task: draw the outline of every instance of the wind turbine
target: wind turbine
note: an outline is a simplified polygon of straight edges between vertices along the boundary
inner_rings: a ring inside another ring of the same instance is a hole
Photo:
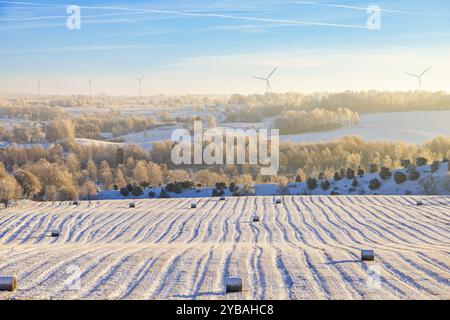
[[[271,89],[270,82],[269,80],[273,74],[274,74],[278,67],[275,67],[271,73],[266,77],[265,78],[261,77],[252,77],[252,78],[265,81],[266,83],[266,93],[268,93]]]
[[[140,98],[142,98],[142,83],[143,79],[147,76],[144,75],[140,77],[136,77],[135,79],[139,82],[139,90]]]
[[[41,92],[40,85],[41,79],[39,78],[35,78],[35,79],[37,82],[37,89],[39,96]]]
[[[89,94],[89,96],[92,96],[92,80],[90,79],[88,79]]]
[[[424,71],[420,74],[418,75],[407,72],[406,73],[406,74],[416,78],[418,79],[419,86],[419,90],[423,89],[422,88],[422,76],[429,71],[432,67],[431,65],[430,67],[429,67]]]

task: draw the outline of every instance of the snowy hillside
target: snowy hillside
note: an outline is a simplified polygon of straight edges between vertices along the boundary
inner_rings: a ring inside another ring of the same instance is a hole
[[[356,175],[357,186],[352,186],[353,180],[345,178],[337,181],[329,179],[330,187],[325,191],[321,186],[322,180],[317,180],[317,187],[312,190],[308,187],[306,182],[293,183],[289,183],[287,189],[283,192],[277,184],[256,184],[254,187],[254,195],[259,196],[269,196],[286,194],[295,195],[328,195],[332,194],[337,195],[419,195],[424,193],[420,186],[421,180],[431,176],[435,178],[437,190],[434,194],[439,195],[450,195],[450,191],[443,186],[445,180],[450,178],[449,164],[445,162],[441,162],[437,171],[433,172],[430,166],[422,166],[415,169],[420,175],[418,179],[414,181],[409,180],[410,169],[404,169],[392,170],[390,178],[385,180],[381,179],[378,173],[366,174],[361,177]],[[162,188],[145,188],[141,196],[136,196],[130,195],[126,197],[122,196],[119,191],[110,190],[106,191],[102,191],[97,195],[97,199],[101,200],[110,199],[144,199],[149,198],[149,193],[152,192],[155,198],[160,197]],[[211,187],[207,188],[199,188],[183,190],[180,193],[168,192],[169,198],[182,198],[211,197],[213,193],[214,188]],[[394,177],[397,171],[404,173],[407,178],[405,182],[401,183],[396,183]],[[380,184],[379,188],[374,190],[370,189],[370,182],[375,179],[379,180]],[[233,194],[228,188],[224,190],[224,196],[230,196]]]

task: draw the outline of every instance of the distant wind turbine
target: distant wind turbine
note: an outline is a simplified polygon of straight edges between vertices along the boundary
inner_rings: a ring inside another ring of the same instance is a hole
[[[146,76],[144,75],[140,77],[136,77],[135,79],[139,82],[139,93],[141,99],[142,97],[142,84],[143,78],[144,80]]]
[[[261,77],[252,77],[252,78],[265,81],[266,83],[266,93],[268,93],[271,89],[270,82],[269,80],[273,74],[274,74],[278,67],[275,67],[271,73],[266,77],[265,78]]]
[[[92,96],[92,80],[90,79],[88,79],[89,94],[89,96]]]
[[[416,78],[418,79],[419,90],[423,89],[422,88],[422,76],[429,71],[432,67],[431,65],[430,67],[429,67],[424,71],[422,73],[418,75],[407,72],[406,73],[406,74]]]
[[[41,79],[39,78],[35,78],[35,79],[37,83],[37,89],[39,96],[41,92],[40,84],[41,82]]]

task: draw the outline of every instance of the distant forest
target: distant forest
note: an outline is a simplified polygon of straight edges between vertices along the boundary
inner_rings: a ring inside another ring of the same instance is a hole
[[[311,132],[326,131],[359,124],[360,118],[358,113],[354,112],[347,108],[339,108],[335,111],[331,111],[317,108],[309,112],[305,111],[283,111],[280,116],[275,117],[273,124],[274,128],[280,129],[280,134],[284,135]]]
[[[350,91],[341,93],[320,93],[307,95],[298,93],[287,93],[281,94],[275,93],[271,93],[264,95],[233,95],[228,102],[227,109],[228,122],[260,122],[263,118],[276,116],[285,111],[304,111],[309,112],[317,108],[332,111],[336,111],[340,108],[347,108],[354,112],[361,114],[373,113],[415,111],[433,111],[450,109],[450,94],[443,92],[435,92],[419,91],[403,92],[373,91],[353,92]]]

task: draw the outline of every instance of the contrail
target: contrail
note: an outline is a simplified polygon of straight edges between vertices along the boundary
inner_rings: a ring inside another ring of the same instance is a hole
[[[114,10],[118,10],[130,12],[138,12],[145,13],[162,14],[193,17],[205,17],[225,19],[232,20],[251,21],[275,23],[282,23],[292,25],[315,26],[319,26],[343,28],[364,29],[368,27],[361,25],[341,24],[321,22],[311,22],[299,20],[281,19],[266,18],[247,16],[242,16],[212,13],[199,13],[182,11],[147,9],[144,8],[140,9],[123,7],[113,6],[80,6],[81,9],[93,9]],[[29,5],[44,6],[41,4],[26,2],[0,1],[0,3]],[[67,7],[64,5],[53,5],[56,7]]]
[[[320,3],[308,1],[293,1],[292,3],[308,5],[315,6],[331,7],[338,8],[350,9],[357,10],[361,10],[366,11],[368,7],[361,7],[349,5],[338,4],[324,3]],[[402,14],[409,15],[423,15],[423,13],[415,12],[404,11],[392,9],[388,9],[380,8],[380,11],[385,12]]]
[[[15,21],[35,21],[39,20],[58,19],[66,19],[68,15],[64,15],[62,16],[39,16],[23,18],[2,18],[1,17],[0,22]],[[123,14],[119,13],[112,13],[108,14],[90,15],[88,15],[82,16],[85,18],[98,18],[105,17],[120,16]],[[136,12],[130,12],[130,14],[142,14],[144,13]]]

